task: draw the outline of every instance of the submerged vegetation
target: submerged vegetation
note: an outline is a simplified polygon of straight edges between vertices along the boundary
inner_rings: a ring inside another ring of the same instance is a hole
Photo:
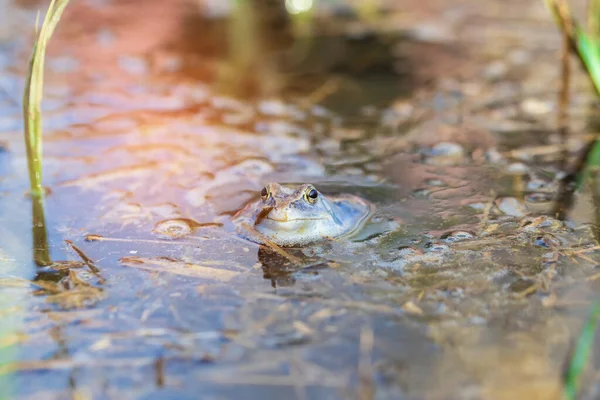
[[[30,193],[32,204],[33,253],[36,264],[41,265],[51,265],[51,260],[48,245],[44,211],[44,190],[42,178],[43,166],[43,140],[41,106],[43,96],[44,78],[44,65],[47,45],[69,0],[52,0],[49,6],[40,28],[36,27],[36,36],[30,61],[23,97],[23,111],[25,143],[30,183]]]

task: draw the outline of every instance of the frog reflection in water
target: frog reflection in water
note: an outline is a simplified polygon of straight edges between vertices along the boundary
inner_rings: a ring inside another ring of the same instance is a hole
[[[261,199],[248,205],[234,216],[233,220],[250,239],[256,239],[256,235],[247,235],[243,228],[248,226],[275,244],[283,246],[291,246],[302,245],[328,238],[334,238],[351,234],[360,228],[366,221],[372,210],[372,205],[359,197],[351,195],[323,196],[312,184],[304,184],[297,187],[291,187],[274,183],[270,183],[261,190]]]

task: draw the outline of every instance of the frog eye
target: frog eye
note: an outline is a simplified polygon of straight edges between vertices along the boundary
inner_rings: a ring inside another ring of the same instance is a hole
[[[308,202],[312,204],[314,204],[316,201],[318,197],[318,192],[317,190],[313,188],[310,188],[305,192],[305,196]]]
[[[265,201],[269,198],[270,194],[270,192],[266,186],[264,187],[263,187],[260,193],[261,194],[261,198]]]

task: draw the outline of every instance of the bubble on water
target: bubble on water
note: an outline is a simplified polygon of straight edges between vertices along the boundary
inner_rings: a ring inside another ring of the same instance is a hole
[[[476,210],[485,210],[487,205],[484,203],[479,202],[475,203],[472,203],[468,205],[470,207]]]
[[[470,232],[466,231],[459,230],[457,231],[452,231],[445,234],[440,237],[440,239],[450,243],[466,240],[472,239],[474,236],[474,234]]]
[[[457,165],[464,162],[465,160],[466,153],[464,149],[460,144],[451,142],[443,142],[437,144],[426,153],[428,157],[424,160],[427,164],[438,165]]]
[[[524,198],[526,202],[533,203],[547,203],[552,201],[553,197],[550,193],[540,192],[536,192],[538,193],[530,193],[525,195]]]
[[[452,142],[441,142],[432,147],[429,151],[429,155],[434,156],[446,156],[450,155],[463,154],[464,150],[462,146],[456,143]]]
[[[181,238],[191,233],[196,225],[196,222],[186,219],[169,219],[157,223],[152,231],[153,235],[160,239],[171,240]]]
[[[417,189],[412,192],[412,196],[419,198],[427,198],[431,195],[431,191],[429,189],[425,188],[421,188]]]
[[[424,245],[424,246],[427,251],[432,252],[446,252],[450,250],[450,248],[447,244],[443,243],[435,242],[429,242]]]
[[[518,217],[523,217],[529,212],[524,202],[516,198],[512,197],[502,197],[495,200],[495,204],[499,211],[506,215]]]
[[[490,148],[492,149],[487,150],[485,154],[485,158],[489,163],[494,164],[499,164],[503,162],[504,158],[500,152],[496,149],[494,148]]]
[[[425,183],[430,186],[441,187],[447,186],[447,184],[443,181],[439,179],[427,179]]]
[[[510,163],[506,168],[506,172],[509,174],[514,175],[525,175],[529,172],[530,168],[525,164],[520,162]]]
[[[402,246],[398,248],[398,254],[405,257],[408,256],[413,256],[422,255],[423,253],[421,250],[412,246]]]
[[[559,230],[564,228],[564,223],[559,220],[549,216],[539,216],[535,217],[528,217],[524,218],[519,229],[520,231],[529,232],[536,232],[541,230],[554,231]]]
[[[533,243],[536,246],[546,248],[557,248],[561,246],[561,242],[559,239],[552,235],[548,234],[543,234],[545,235],[541,235],[534,238]]]
[[[532,191],[538,190],[546,188],[550,185],[550,182],[546,181],[546,180],[534,178],[529,181],[526,186],[526,189]]]

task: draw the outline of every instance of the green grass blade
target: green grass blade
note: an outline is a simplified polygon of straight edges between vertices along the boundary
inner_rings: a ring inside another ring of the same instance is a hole
[[[598,35],[594,32],[590,37],[573,18],[567,2],[563,0],[544,0],[546,7],[550,11],[557,26],[568,35],[571,49],[578,57],[593,83],[596,93],[600,96],[600,39],[597,39]],[[596,23],[596,19],[591,19],[592,26]],[[589,8],[595,10],[600,4]],[[600,0],[594,0],[594,2],[600,3]]]
[[[588,36],[578,25],[575,29],[575,37],[577,49],[580,57],[583,62],[595,88],[597,94],[600,94],[600,43],[595,36]],[[575,190],[580,191],[584,186],[590,175],[590,170],[595,167],[600,167],[600,141],[595,141],[590,148],[586,158],[584,166],[579,172],[577,177]]]
[[[590,315],[577,340],[570,363],[565,375],[565,397],[569,400],[575,400],[579,387],[582,374],[587,364],[588,359],[593,347],[594,338],[600,314],[600,302],[596,302],[593,307]]]
[[[25,131],[25,139],[31,188],[31,195],[34,197],[43,195],[42,178],[42,122],[40,109],[43,93],[44,63],[47,44],[54,31],[69,0],[52,0],[36,39],[30,61],[23,99],[23,112]]]
[[[47,45],[69,0],[52,0],[40,29],[36,20],[36,38],[29,64],[29,68],[23,96],[24,133],[30,183],[30,192],[32,201],[33,237],[33,258],[37,265],[47,265],[51,264],[46,231],[44,211],[44,191],[42,183],[42,159],[43,155],[42,144],[42,129],[41,106],[43,94],[44,72],[44,64]]]
[[[585,163],[578,173],[576,181],[575,190],[580,191],[584,186],[590,176],[591,169],[595,167],[600,167],[600,140],[596,140],[591,146],[586,157]]]
[[[597,92],[600,93],[600,41],[596,40],[593,36],[588,36],[579,26],[575,26],[575,38],[577,49],[585,65],[587,71],[592,81]]]

